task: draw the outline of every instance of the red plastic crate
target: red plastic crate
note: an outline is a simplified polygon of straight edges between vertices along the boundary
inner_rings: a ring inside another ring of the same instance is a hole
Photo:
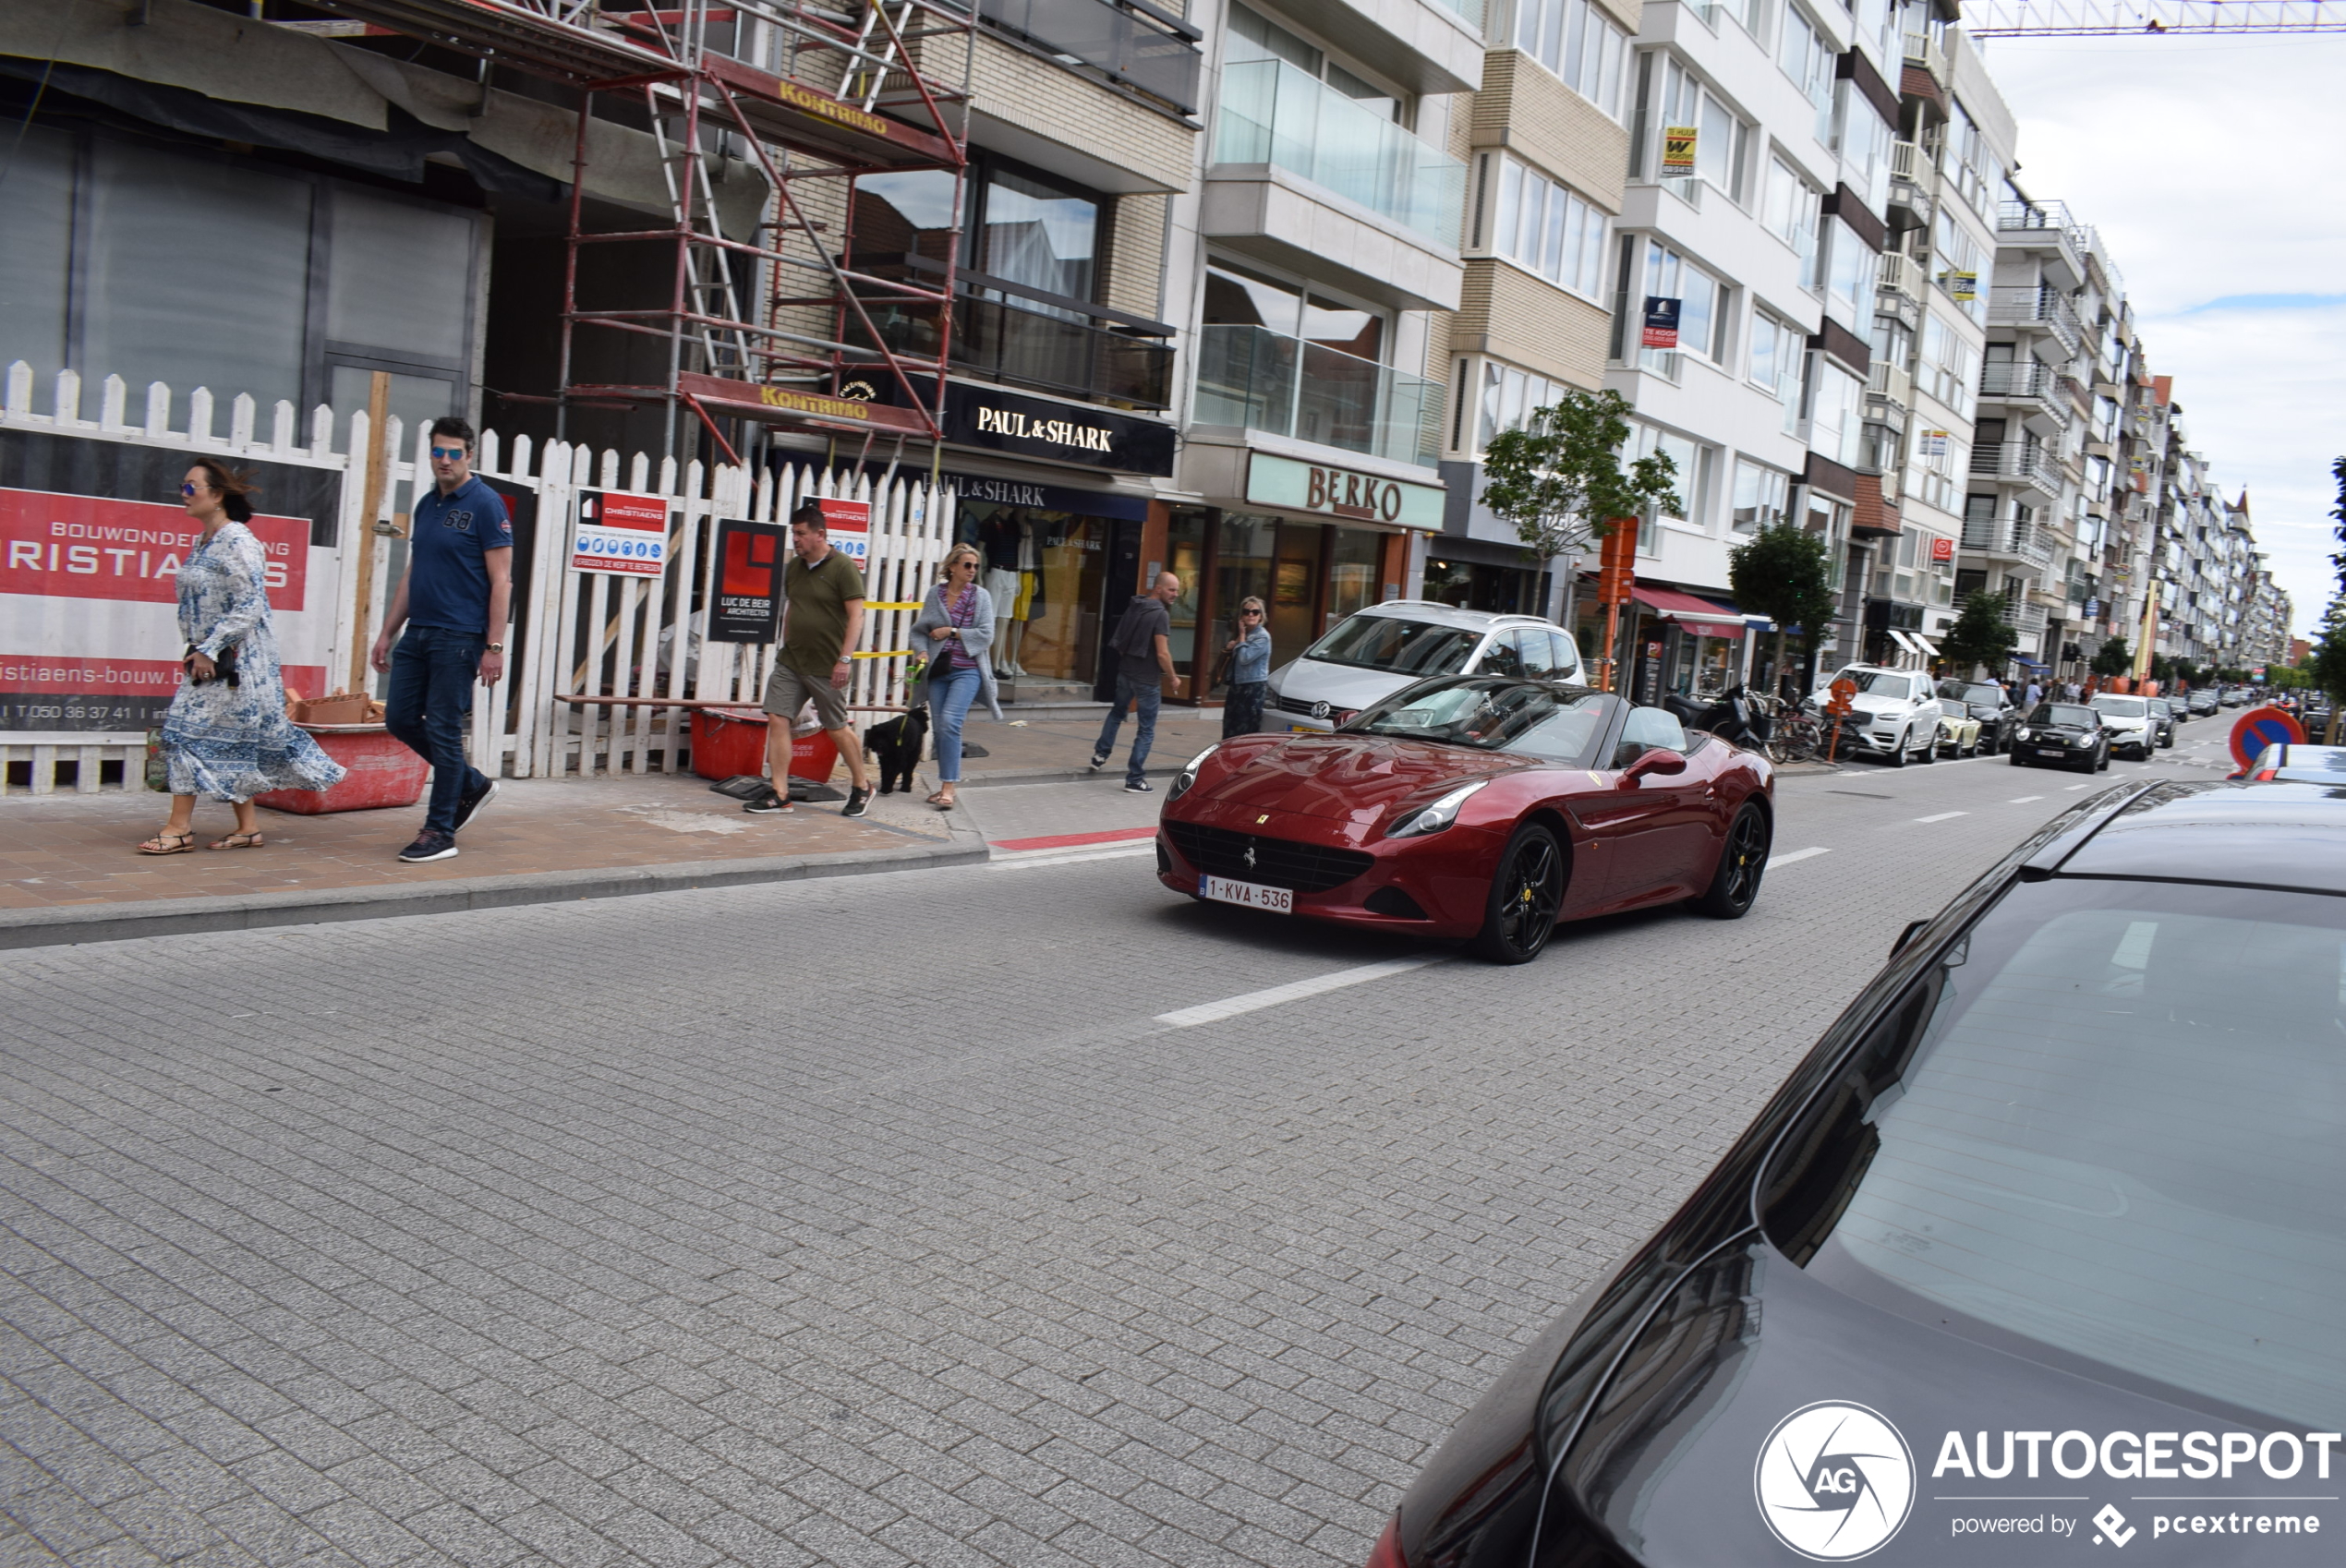
[[[256,803],[282,812],[308,814],[412,806],[418,802],[429,772],[428,761],[392,737],[381,725],[315,728],[304,726],[325,753],[347,770],[345,778],[326,791],[292,790],[266,792],[256,797]]]
[[[699,777],[714,779],[765,773],[768,717],[762,710],[694,709],[690,717],[692,770]],[[837,748],[827,733],[819,731],[794,739],[790,771],[793,776],[817,781],[828,780],[837,763]]]

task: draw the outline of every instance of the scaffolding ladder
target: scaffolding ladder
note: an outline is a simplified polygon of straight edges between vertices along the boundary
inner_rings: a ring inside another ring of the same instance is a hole
[[[584,0],[314,0],[324,8],[574,89],[579,99],[564,270],[557,417],[580,405],[663,407],[667,452],[682,461],[703,429],[729,462],[743,456],[720,420],[861,437],[865,458],[881,439],[893,442],[892,468],[908,440],[940,443],[968,161],[965,133],[976,13],[947,0],[671,0],[660,6]],[[850,239],[859,180],[925,170],[949,175],[951,231],[941,266],[889,278],[858,267]],[[598,99],[624,99],[633,112],[600,117],[650,127],[660,157],[670,211],[667,226],[588,231],[585,211]],[[589,308],[579,299],[579,259],[587,247],[666,246],[671,260],[665,296]],[[716,172],[739,153],[756,164],[773,190],[755,234],[728,235],[720,222]],[[664,372],[585,380],[578,350],[582,332],[663,344]]]

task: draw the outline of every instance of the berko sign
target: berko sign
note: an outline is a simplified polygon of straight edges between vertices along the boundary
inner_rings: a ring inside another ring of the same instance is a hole
[[[1312,464],[1257,452],[1249,455],[1246,499],[1251,502],[1294,512],[1312,513],[1334,519],[1438,531],[1443,525],[1445,488],[1406,481],[1332,465]]]

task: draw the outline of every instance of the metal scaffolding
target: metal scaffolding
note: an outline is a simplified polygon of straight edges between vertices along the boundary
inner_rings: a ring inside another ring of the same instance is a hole
[[[2040,36],[2198,35],[2214,33],[2346,32],[2346,5],[2337,0],[1967,0],[1963,8],[1964,30],[1976,39]]]
[[[695,418],[731,462],[742,458],[720,419],[862,436],[865,458],[880,439],[893,441],[891,466],[908,440],[939,443],[966,183],[966,116],[976,13],[943,0],[681,0],[662,8],[601,0],[314,0],[326,8],[575,90],[578,117],[563,288],[558,406],[662,406],[668,452],[681,458]],[[950,242],[936,263],[892,278],[858,269],[849,238],[859,180],[919,170],[950,175]],[[589,231],[584,204],[599,99],[629,105],[607,118],[650,128],[660,154],[671,211],[667,226]],[[665,296],[589,308],[579,298],[579,259],[586,247],[667,247],[673,262]],[[664,342],[665,376],[579,380],[581,331]],[[727,235],[720,222],[716,183],[729,160],[744,157],[761,170],[774,195],[754,235]]]

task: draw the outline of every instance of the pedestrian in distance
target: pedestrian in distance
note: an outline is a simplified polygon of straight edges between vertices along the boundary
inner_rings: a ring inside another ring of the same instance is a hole
[[[1169,651],[1171,623],[1167,607],[1179,597],[1180,584],[1176,573],[1161,573],[1150,592],[1137,596],[1126,609],[1109,641],[1119,658],[1112,703],[1090,762],[1090,771],[1098,772],[1111,758],[1120,724],[1128,704],[1136,711],[1137,726],[1127,765],[1125,790],[1136,793],[1153,792],[1144,772],[1166,682],[1178,696],[1181,684]]]
[[[853,667],[849,655],[861,640],[866,597],[863,577],[852,560],[829,544],[827,521],[817,501],[804,502],[790,518],[793,556],[784,563],[782,636],[762,706],[768,718],[768,762],[770,783],[765,792],[744,803],[744,811],[756,815],[790,813],[788,785],[794,717],[811,702],[817,720],[849,766],[852,785],[842,816],[864,817],[872,793],[859,740],[848,724],[846,695]]]
[[[397,859],[417,864],[457,855],[455,838],[494,799],[500,786],[470,764],[465,751],[475,683],[494,688],[505,669],[504,629],[510,621],[514,535],[503,499],[469,469],[477,437],[468,422],[450,416],[433,421],[428,439],[434,486],[417,501],[410,519],[408,561],[371,653],[373,669],[391,674],[384,722],[390,734],[432,765],[424,826]]]
[[[2029,680],[2026,689],[2024,706],[2026,712],[2033,714],[2038,706],[2043,695],[2043,690],[2037,679],[2032,676]]]
[[[1237,627],[1224,652],[1229,660],[1222,733],[1224,739],[1253,733],[1261,727],[1272,650],[1272,639],[1264,623],[1267,612],[1261,598],[1250,596],[1240,602]]]
[[[989,651],[993,637],[995,606],[990,593],[977,583],[983,559],[974,545],[956,544],[942,561],[941,582],[928,589],[912,629],[914,646],[926,656],[922,685],[930,712],[941,787],[926,799],[941,810],[952,810],[961,776],[963,724],[974,701],[982,695],[994,719],[1002,719]]]
[[[266,592],[267,549],[249,528],[251,487],[245,477],[211,460],[198,460],[180,482],[183,509],[203,530],[182,564],[175,582],[178,626],[185,642],[185,680],[175,694],[161,730],[163,761],[173,802],[165,826],[137,850],[147,855],[180,854],[193,850],[192,814],[200,793],[231,802],[236,830],[207,846],[213,850],[264,848],[252,797],[265,791],[293,789],[324,790],[341,780],[345,771],[287,718],[278,651]]]

